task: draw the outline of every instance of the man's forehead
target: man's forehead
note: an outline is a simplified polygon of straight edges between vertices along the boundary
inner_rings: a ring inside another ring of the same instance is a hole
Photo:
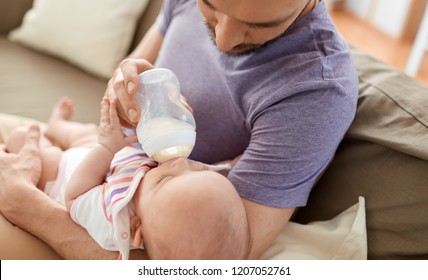
[[[287,20],[293,16],[299,8],[307,2],[307,0],[232,0],[201,0],[205,5],[215,10],[226,14],[243,22],[252,24],[255,23],[265,23],[282,22]]]

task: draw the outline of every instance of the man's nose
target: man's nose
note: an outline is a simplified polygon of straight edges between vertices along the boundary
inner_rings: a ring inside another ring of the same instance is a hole
[[[215,39],[217,47],[220,51],[226,52],[230,52],[235,47],[239,45],[244,42],[245,36],[245,31],[241,23],[234,19],[228,16],[223,14],[218,17],[217,25],[215,27],[215,33],[216,37]]]

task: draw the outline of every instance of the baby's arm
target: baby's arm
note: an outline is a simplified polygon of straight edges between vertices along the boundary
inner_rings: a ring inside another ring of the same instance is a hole
[[[116,109],[116,102],[104,97],[101,103],[101,118],[99,130],[98,142],[91,150],[81,163],[79,164],[71,177],[66,189],[65,198],[65,204],[68,210],[70,210],[72,203],[76,198],[98,185],[104,182],[106,173],[109,169],[110,165],[115,153],[127,145],[131,144],[136,141],[136,135],[124,137]]]

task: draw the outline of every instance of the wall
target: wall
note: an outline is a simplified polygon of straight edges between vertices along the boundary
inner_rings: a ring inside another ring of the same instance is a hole
[[[403,29],[411,2],[411,0],[346,0],[346,8],[358,16],[367,20],[379,29],[392,36],[399,37]]]
[[[371,0],[347,0],[346,3],[346,5],[347,9],[351,11],[355,14],[362,18],[366,18],[369,12],[370,4],[371,4]]]

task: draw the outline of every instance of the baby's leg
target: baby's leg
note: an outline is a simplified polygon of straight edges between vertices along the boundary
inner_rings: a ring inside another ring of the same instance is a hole
[[[86,124],[70,121],[73,114],[73,103],[68,97],[63,97],[55,105],[50,116],[47,129],[45,133],[46,137],[52,141],[56,145],[60,147],[64,150],[74,147],[91,147],[97,143],[98,135],[98,127],[94,124]]]

